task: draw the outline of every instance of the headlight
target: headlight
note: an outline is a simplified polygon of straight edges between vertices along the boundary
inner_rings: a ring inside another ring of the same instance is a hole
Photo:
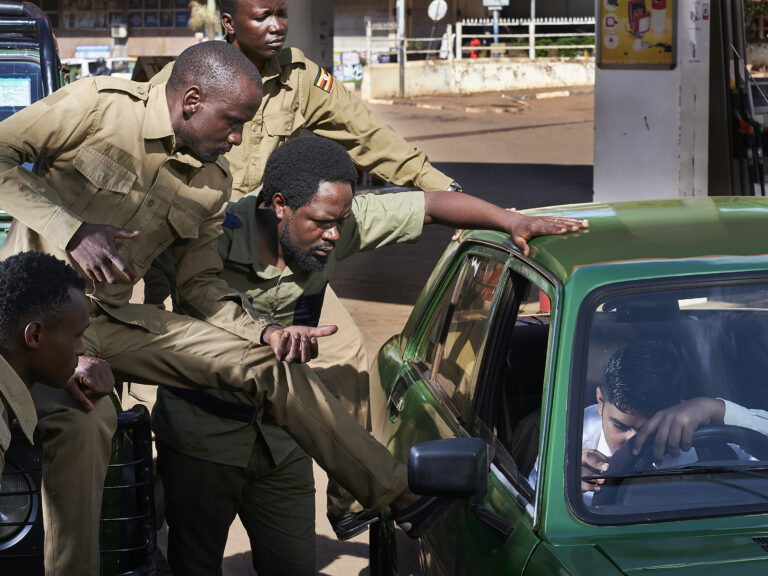
[[[12,464],[6,463],[0,483],[0,549],[7,548],[18,540],[31,526],[21,524],[28,521],[35,502],[32,487],[25,474]]]

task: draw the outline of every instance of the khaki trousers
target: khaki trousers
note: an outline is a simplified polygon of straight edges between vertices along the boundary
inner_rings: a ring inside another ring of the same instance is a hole
[[[38,384],[30,389],[38,411],[40,437],[43,451],[42,468],[42,495],[44,532],[44,562],[46,576],[90,576],[100,574],[99,536],[103,487],[111,450],[111,440],[117,426],[116,410],[110,398],[104,397],[94,403],[94,410],[88,414],[78,406],[67,392]]]
[[[151,333],[142,327],[119,322],[97,308],[91,319],[91,324],[84,336],[88,353],[108,361],[119,378],[133,382],[184,387],[223,388],[248,391],[322,468],[332,476],[368,509],[383,509],[407,487],[406,468],[399,462],[349,415],[308,366],[275,361],[271,348],[254,344],[202,321],[150,307],[157,330]],[[78,445],[82,425],[101,430],[105,437],[114,431],[114,414],[107,416],[101,409],[91,414],[93,420],[107,419],[95,425],[80,415],[82,411],[67,400],[54,400],[37,409],[60,414],[57,444],[71,446],[68,455],[44,448],[49,470],[67,470],[59,476],[49,475],[49,498],[67,499],[66,490],[50,491],[50,481],[73,485],[78,481],[99,505],[109,454],[109,443],[100,442],[84,446]],[[82,574],[81,565],[98,565],[98,548],[92,551],[93,538],[74,544],[79,550],[79,564],[49,572],[48,576]],[[56,525],[59,533],[74,538],[84,535],[81,523],[94,521],[83,514],[75,524],[71,515],[48,518],[47,523]],[[149,310],[145,305],[135,304],[121,308],[123,320],[134,305],[138,316],[146,316]],[[76,502],[50,506],[54,517],[58,509],[78,507]],[[59,556],[60,537],[52,546],[51,554]]]
[[[311,361],[309,365],[328,389],[360,426],[369,430],[368,417],[369,392],[368,359],[363,336],[354,321],[333,290],[327,286],[319,325],[334,324],[340,328],[336,334],[320,340],[320,353],[317,359]],[[354,497],[329,474],[327,493],[327,509],[330,514],[339,515],[363,509]]]

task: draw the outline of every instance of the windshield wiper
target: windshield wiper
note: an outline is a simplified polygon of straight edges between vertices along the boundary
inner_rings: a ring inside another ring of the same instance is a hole
[[[599,479],[612,480],[621,480],[635,478],[669,476],[683,474],[700,474],[726,472],[735,473],[754,476],[759,478],[768,479],[768,465],[763,465],[743,466],[739,467],[724,465],[713,464],[709,465],[690,465],[677,467],[659,468],[637,472],[622,474],[613,474],[608,473],[597,475],[583,476],[582,480],[588,482],[592,482]]]

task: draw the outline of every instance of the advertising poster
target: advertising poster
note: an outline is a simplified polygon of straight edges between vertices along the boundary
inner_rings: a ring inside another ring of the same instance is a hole
[[[600,0],[599,20],[596,26],[599,32],[597,40],[597,64],[600,68],[645,69],[673,69],[677,64],[677,30],[676,22],[677,0]]]

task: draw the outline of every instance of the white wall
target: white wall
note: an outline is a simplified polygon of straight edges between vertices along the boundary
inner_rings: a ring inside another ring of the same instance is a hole
[[[519,58],[478,59],[415,61],[406,63],[406,97],[425,96],[440,93],[461,93],[548,88],[589,85],[594,84],[594,60],[590,58],[559,59],[555,58],[538,58],[534,60]],[[399,83],[399,68],[397,63],[364,66],[361,96],[365,99],[387,99],[397,97]]]

